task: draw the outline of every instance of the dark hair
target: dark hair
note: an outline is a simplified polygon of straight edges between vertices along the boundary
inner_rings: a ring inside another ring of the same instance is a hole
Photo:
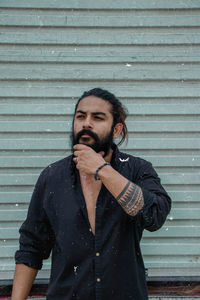
[[[84,98],[90,96],[95,96],[104,100],[110,103],[112,107],[112,111],[111,112],[113,116],[113,128],[117,123],[121,123],[123,124],[123,128],[121,134],[121,139],[118,144],[119,145],[120,145],[126,140],[127,142],[128,138],[128,132],[127,127],[125,123],[125,120],[127,116],[128,112],[127,110],[122,104],[115,96],[115,95],[106,90],[104,90],[100,88],[95,88],[88,91],[85,91],[80,98],[79,98],[75,107],[75,112],[76,112],[79,102]]]

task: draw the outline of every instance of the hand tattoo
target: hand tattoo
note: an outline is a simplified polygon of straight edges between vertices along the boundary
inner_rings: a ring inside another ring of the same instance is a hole
[[[144,200],[142,191],[140,187],[130,181],[128,181],[128,182],[122,191],[118,196],[116,199],[128,215],[134,216],[141,210],[144,205]]]

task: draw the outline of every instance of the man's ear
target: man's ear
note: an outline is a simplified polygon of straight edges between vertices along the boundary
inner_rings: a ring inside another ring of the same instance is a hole
[[[123,128],[123,124],[121,123],[117,123],[114,128],[113,134],[113,138],[115,139],[119,137],[121,133]]]

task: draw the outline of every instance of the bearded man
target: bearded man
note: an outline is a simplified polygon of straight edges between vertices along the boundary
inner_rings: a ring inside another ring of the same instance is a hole
[[[147,300],[148,297],[144,266],[140,246],[143,230],[155,231],[162,226],[171,207],[171,200],[161,185],[157,174],[150,163],[142,159],[119,151],[113,140],[121,137],[120,144],[127,138],[126,111],[119,100],[111,93],[105,90],[95,88],[83,94],[78,101],[74,112],[72,140],[73,155],[54,163],[42,171],[37,183],[31,201],[27,217],[20,230],[20,248],[16,253],[16,267],[12,297],[12,300],[21,300],[27,297],[38,270],[42,268],[42,260],[48,258],[52,249],[52,261],[50,281],[46,299],[51,300],[132,300]]]

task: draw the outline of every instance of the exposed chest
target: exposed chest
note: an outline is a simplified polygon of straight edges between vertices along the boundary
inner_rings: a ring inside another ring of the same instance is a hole
[[[92,180],[90,181],[83,177],[81,179],[81,184],[82,190],[84,197],[86,205],[88,216],[88,217],[92,231],[95,235],[95,221],[96,209],[96,205],[98,197],[101,187],[102,183],[100,181],[96,182]]]

